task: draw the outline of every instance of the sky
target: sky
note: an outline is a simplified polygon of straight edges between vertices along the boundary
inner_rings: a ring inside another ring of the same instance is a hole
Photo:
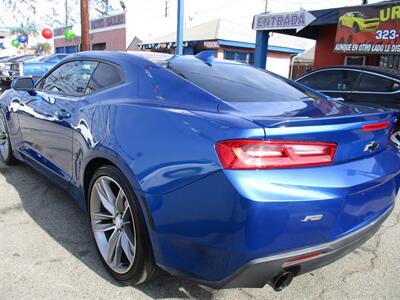
[[[136,35],[143,40],[150,39],[169,33],[176,30],[177,6],[177,0],[126,0],[128,36],[130,38]],[[247,27],[251,28],[252,20],[254,15],[265,11],[265,0],[184,0],[185,14],[185,26],[189,27],[215,19],[224,18]],[[308,10],[312,10],[361,4],[362,0],[268,0],[268,11],[273,12],[278,12],[295,11],[301,8]],[[168,2],[169,12],[168,17],[165,17],[165,10],[166,2]],[[111,0],[110,3],[115,7],[119,6],[119,1],[115,1]],[[379,2],[379,0],[371,1],[369,3]]]
[[[124,0],[126,7],[128,44],[135,35],[145,41],[171,32],[176,31],[177,0]],[[218,18],[224,18],[250,28],[253,16],[265,10],[265,0],[184,0],[185,14],[185,27],[189,27]],[[56,27],[65,22],[65,15],[64,0],[0,0],[0,27],[17,26],[21,23],[26,23],[28,17],[45,26],[49,25]],[[362,0],[268,0],[268,12],[280,12],[295,11],[301,9],[312,10],[336,7],[357,5],[361,4]],[[71,18],[70,25],[80,20],[79,13],[79,0],[68,0],[69,14]],[[101,16],[95,9],[105,10],[100,0],[91,0],[90,18],[95,18]],[[109,0],[110,11],[116,13],[122,10],[118,0]],[[370,0],[369,3],[379,2],[379,0]],[[168,13],[165,17],[166,5]]]

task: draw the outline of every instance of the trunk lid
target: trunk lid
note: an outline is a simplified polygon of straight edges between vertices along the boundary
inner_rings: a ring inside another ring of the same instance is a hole
[[[301,101],[259,102],[220,102],[219,111],[234,114],[258,124],[265,129],[266,139],[277,140],[311,141],[322,142],[332,142],[338,145],[334,160],[335,163],[356,159],[375,154],[387,149],[390,138],[390,134],[397,118],[395,110],[370,108],[371,107],[352,105],[330,100],[308,100]],[[363,126],[389,122],[387,127],[375,130],[365,130]]]
[[[251,199],[256,203],[269,203],[264,206],[260,204],[255,209],[257,216],[264,216],[262,225],[258,222],[254,231],[261,227],[257,234],[267,241],[266,251],[280,252],[295,248],[300,248],[335,240],[359,229],[373,221],[393,205],[397,193],[400,168],[400,161],[395,149],[388,150],[389,136],[397,115],[394,110],[381,110],[360,106],[355,106],[328,100],[316,101],[252,103],[221,103],[219,111],[237,115],[257,123],[265,129],[266,140],[285,140],[331,142],[338,143],[333,165],[314,167],[304,167],[283,169],[279,168],[246,172],[233,170],[225,170],[227,176],[244,198]],[[363,126],[387,121],[392,122],[387,128],[371,131],[363,131]],[[264,229],[272,224],[278,224],[279,231],[272,239]],[[379,147],[370,153],[365,147],[374,142],[379,143]],[[315,222],[307,221],[308,216],[324,216],[321,220]]]

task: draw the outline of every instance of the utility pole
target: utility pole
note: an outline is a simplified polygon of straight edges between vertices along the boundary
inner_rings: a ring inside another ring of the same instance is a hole
[[[169,1],[167,1],[169,0],[165,1],[165,18],[168,18],[169,16]]]
[[[178,0],[178,14],[177,19],[178,17],[177,24],[177,42],[176,55],[183,55],[183,31],[184,11],[184,0]]]
[[[90,51],[89,29],[89,17],[88,0],[81,0],[81,47],[81,51]]]
[[[65,7],[65,26],[68,26],[68,18],[69,20],[68,11],[68,3],[67,1],[69,0],[65,0],[65,5],[64,3]]]

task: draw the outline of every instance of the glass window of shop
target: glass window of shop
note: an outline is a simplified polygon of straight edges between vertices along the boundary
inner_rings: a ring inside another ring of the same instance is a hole
[[[253,64],[254,64],[254,53],[244,52],[237,51],[225,50],[224,53],[224,59],[229,60],[237,61],[242,63]]]
[[[380,58],[380,62],[379,66],[383,68],[387,68],[391,69],[400,70],[400,55],[382,55]]]

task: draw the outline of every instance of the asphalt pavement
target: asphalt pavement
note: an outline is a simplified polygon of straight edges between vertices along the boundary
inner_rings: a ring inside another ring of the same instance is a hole
[[[23,164],[9,167],[0,162],[0,299],[180,299],[184,298],[207,299],[388,299],[400,299],[400,209],[398,205],[376,235],[359,249],[335,263],[305,275],[297,277],[287,289],[277,294],[268,286],[261,289],[240,289],[216,290],[201,286],[186,280],[165,275],[150,283],[137,287],[123,286],[111,278],[102,266],[91,237],[87,215],[70,199],[66,193],[49,182],[39,174]]]

